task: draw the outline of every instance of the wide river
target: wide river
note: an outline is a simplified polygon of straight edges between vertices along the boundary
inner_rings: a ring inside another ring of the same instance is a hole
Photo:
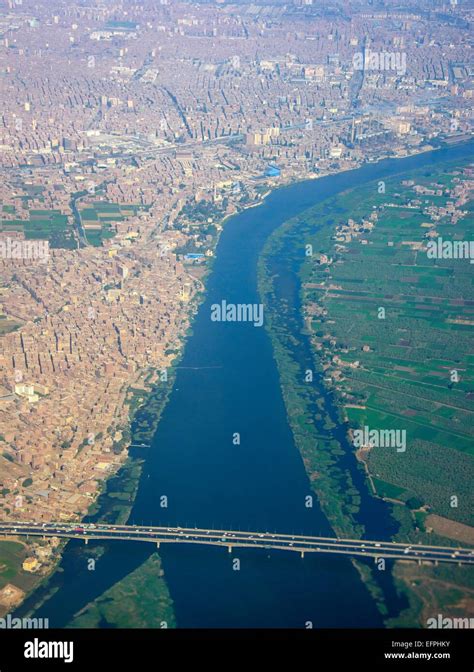
[[[246,210],[227,221],[218,246],[214,268],[207,282],[206,298],[200,306],[168,404],[165,409],[144,466],[139,489],[130,520],[137,523],[260,530],[332,535],[331,528],[317,505],[306,509],[305,498],[312,491],[288,424],[270,341],[265,329],[254,327],[252,323],[211,322],[211,305],[222,300],[233,303],[260,303],[257,287],[257,261],[267,237],[287,219],[345,189],[412,169],[472,155],[472,143],[398,160],[387,160],[345,173],[296,184],[273,191],[261,206]],[[303,559],[292,553],[237,549],[231,554],[221,548],[178,545],[160,548],[165,575],[174,604],[178,627],[300,627],[347,627],[382,626],[382,619],[365,585],[348,558],[310,555]],[[94,572],[87,571],[83,555],[76,552],[78,542],[70,542],[56,580],[58,590],[35,614],[49,618],[51,627],[64,627],[78,610],[141,564],[154,549],[150,544],[109,543]],[[385,535],[393,531],[388,508],[362,492],[370,532]],[[168,508],[159,507],[162,495],[168,498]],[[234,445],[233,433],[240,433],[240,445]],[[233,570],[234,559],[240,558],[240,571]]]

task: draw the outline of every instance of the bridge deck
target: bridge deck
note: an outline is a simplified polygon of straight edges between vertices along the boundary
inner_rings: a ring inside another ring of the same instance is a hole
[[[474,549],[457,547],[416,544],[409,545],[398,542],[354,539],[345,539],[263,532],[247,532],[231,530],[216,530],[192,528],[144,526],[71,523],[58,523],[0,522],[0,536],[54,537],[89,541],[128,541],[156,543],[158,547],[162,543],[194,544],[224,546],[230,551],[234,548],[262,548],[268,550],[281,550],[298,552],[303,555],[307,553],[329,553],[353,556],[369,557],[464,564],[474,564]]]

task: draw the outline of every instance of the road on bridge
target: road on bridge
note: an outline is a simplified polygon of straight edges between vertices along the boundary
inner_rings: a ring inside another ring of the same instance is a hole
[[[0,536],[53,537],[83,539],[86,543],[90,540],[111,540],[152,542],[158,546],[162,543],[182,543],[215,545],[227,547],[229,552],[238,547],[263,548],[269,550],[285,550],[299,552],[302,556],[306,553],[329,553],[353,556],[384,558],[464,564],[474,564],[474,549],[417,544],[411,545],[394,542],[354,539],[345,539],[264,532],[250,532],[231,530],[219,530],[173,527],[152,527],[129,525],[116,525],[62,522],[55,523],[9,522],[0,522]]]

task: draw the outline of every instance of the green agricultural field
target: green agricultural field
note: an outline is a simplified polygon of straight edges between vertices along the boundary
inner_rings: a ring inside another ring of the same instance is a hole
[[[10,583],[27,593],[33,589],[41,579],[39,575],[23,571],[22,564],[25,559],[29,554],[28,549],[24,544],[13,541],[6,541],[0,541],[0,589]],[[0,606],[0,615],[5,611]]]
[[[393,539],[407,543],[455,544],[450,535],[442,537],[425,522],[430,511],[448,520],[472,525],[474,464],[474,315],[473,268],[468,259],[429,259],[426,253],[427,233],[448,240],[473,240],[473,200],[466,199],[462,182],[473,177],[462,165],[446,164],[387,179],[385,193],[379,193],[377,181],[332,197],[286,222],[267,241],[259,261],[259,289],[280,377],[280,383],[290,425],[312,487],[317,494],[320,506],[337,535],[357,537],[367,531],[367,522],[361,514],[365,493],[369,491],[386,500],[390,519],[396,523]],[[444,581],[433,580],[424,567],[418,568],[420,590],[413,584],[410,572],[397,563],[394,576],[398,589],[408,597],[410,606],[394,624],[403,625],[418,623],[424,595],[428,591],[445,609]],[[363,428],[405,433],[404,450],[397,451],[397,446],[353,446],[353,431]],[[358,569],[383,614],[385,607],[367,566]],[[464,590],[469,581],[461,568],[452,568],[452,582]],[[299,292],[287,292],[287,274],[299,273]],[[452,205],[462,193],[463,198],[454,217]],[[362,484],[355,472],[362,471]],[[307,382],[308,369],[314,378]]]
[[[74,235],[73,218],[63,214],[59,210],[37,209],[29,209],[28,204],[30,198],[36,197],[41,191],[33,190],[30,195],[22,196],[22,207],[19,211],[14,205],[3,205],[0,209],[0,231],[9,232],[23,232],[27,240],[48,240],[51,248],[77,249],[77,242]],[[113,238],[116,234],[116,224],[148,208],[136,204],[125,205],[101,201],[97,201],[82,207],[79,211],[82,223],[85,228],[88,244],[95,246],[101,246],[106,239]],[[86,195],[86,191],[78,195]]]
[[[12,541],[0,541],[0,589],[8,583],[12,582],[21,570],[21,565],[26,556],[25,550],[23,545]]]
[[[473,268],[468,259],[429,259],[426,253],[427,233],[447,239],[470,240],[473,234],[472,201],[465,199],[459,208],[464,214],[453,218],[449,203],[454,203],[468,176],[460,165],[450,164],[387,179],[384,193],[378,192],[378,183],[367,184],[329,199],[286,223],[268,240],[260,265],[260,289],[267,308],[267,325],[271,334],[290,423],[325,512],[343,528],[356,523],[342,513],[352,507],[342,486],[348,474],[338,471],[337,452],[325,427],[324,404],[318,421],[309,389],[302,383],[298,357],[298,326],[287,303],[278,298],[278,266],[272,267],[282,250],[293,255],[301,280],[300,295],[306,334],[310,335],[316,369],[323,371],[325,387],[333,392],[342,418],[352,430],[366,426],[380,430],[403,430],[406,434],[406,449],[374,448],[363,458],[379,495],[403,501],[418,496],[432,512],[472,525],[473,495],[468,485],[474,474],[474,335]],[[463,500],[462,506],[450,507],[452,494]],[[312,245],[312,255],[307,256],[307,246]],[[319,261],[322,253],[330,260]]]
[[[4,219],[0,217],[0,231],[10,232],[17,231],[23,232],[27,240],[48,240],[51,248],[59,248],[74,249],[77,247],[74,237],[71,223],[66,215],[62,214],[59,210],[52,210],[26,209],[27,218]],[[15,209],[11,209],[5,210],[9,206],[4,206],[2,211],[12,214],[17,214]]]
[[[465,176],[457,165],[406,175],[404,185],[398,177],[388,180],[383,198],[372,185],[356,190],[305,213],[306,243],[311,243],[316,254],[306,259],[301,271],[303,303],[309,313],[318,312],[311,320],[312,343],[321,351],[328,380],[353,428],[367,426],[374,429],[402,429],[406,431],[407,447],[404,453],[388,448],[372,448],[366,462],[379,495],[394,498],[405,491],[420,497],[436,513],[472,525],[473,495],[470,486],[474,473],[474,337],[473,268],[468,259],[429,259],[425,251],[419,249],[430,229],[447,240],[471,240],[474,232],[471,200],[462,206],[465,215],[455,221],[441,212],[431,219],[432,208],[446,208]],[[357,225],[372,216],[373,226],[346,240],[324,227],[316,232],[316,222],[332,219],[336,224],[345,225],[350,217]],[[456,493],[464,505],[452,508],[449,497]],[[332,258],[331,264],[318,264],[319,252]],[[437,193],[420,193],[420,187]]]
[[[81,221],[85,229],[87,241],[92,246],[101,246],[104,241],[115,236],[116,232],[115,224],[135,215],[144,209],[141,205],[124,205],[102,201],[98,201],[87,205],[79,209]]]

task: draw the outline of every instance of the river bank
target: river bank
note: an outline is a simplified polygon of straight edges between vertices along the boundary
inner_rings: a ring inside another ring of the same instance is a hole
[[[363,408],[347,402],[348,389],[340,370],[333,362],[341,358],[349,371],[353,365],[358,367],[363,343],[370,342],[372,347],[365,346],[368,352],[374,352],[370,334],[351,353],[347,349],[353,324],[345,317],[351,309],[341,309],[336,314],[345,324],[337,333],[338,349],[333,349],[337,339],[329,340],[335,318],[317,298],[330,294],[330,286],[336,298],[342,291],[341,280],[331,279],[343,262],[333,250],[336,225],[373,214],[374,203],[382,202],[385,197],[378,192],[380,182],[376,181],[322,202],[283,224],[267,241],[259,265],[259,282],[262,298],[268,308],[266,325],[271,337],[290,425],[304,460],[308,475],[325,513],[339,536],[366,536],[370,538],[394,538],[409,543],[450,543],[443,539],[421,534],[422,523],[419,512],[412,515],[403,502],[392,512],[392,507],[374,499],[375,489],[369,488],[359,472],[366,464],[357,462],[348,432],[349,426],[344,402],[354,409]],[[410,598],[410,615],[406,612],[400,621],[392,617],[391,624],[415,625],[419,614],[414,603],[409,580],[402,584],[399,571],[395,576],[395,582],[385,580],[380,586],[378,567],[363,565],[357,561],[364,580],[370,587],[384,615],[389,613],[384,592],[397,590]],[[358,259],[366,251],[374,265],[374,251],[369,246],[353,249],[349,259]],[[350,283],[348,300],[356,301],[363,288]],[[390,177],[386,184],[388,194],[400,191],[400,178],[395,184]],[[410,178],[425,174],[425,169],[404,172],[405,181],[410,184]],[[444,176],[443,167],[451,165],[451,171],[468,158],[449,163],[443,162],[437,170]],[[466,572],[460,571],[457,577],[458,585],[466,585]],[[388,296],[398,295],[399,291],[386,289],[385,304]],[[367,310],[362,303],[357,305],[358,315]],[[320,269],[316,281],[311,274],[311,269]],[[414,240],[417,234],[411,230],[407,239]],[[449,573],[451,581],[456,581],[454,570]],[[384,509],[390,513],[391,522],[387,521]],[[397,236],[390,227],[386,235]],[[409,491],[405,498],[410,505]],[[346,250],[347,244],[338,247]]]

